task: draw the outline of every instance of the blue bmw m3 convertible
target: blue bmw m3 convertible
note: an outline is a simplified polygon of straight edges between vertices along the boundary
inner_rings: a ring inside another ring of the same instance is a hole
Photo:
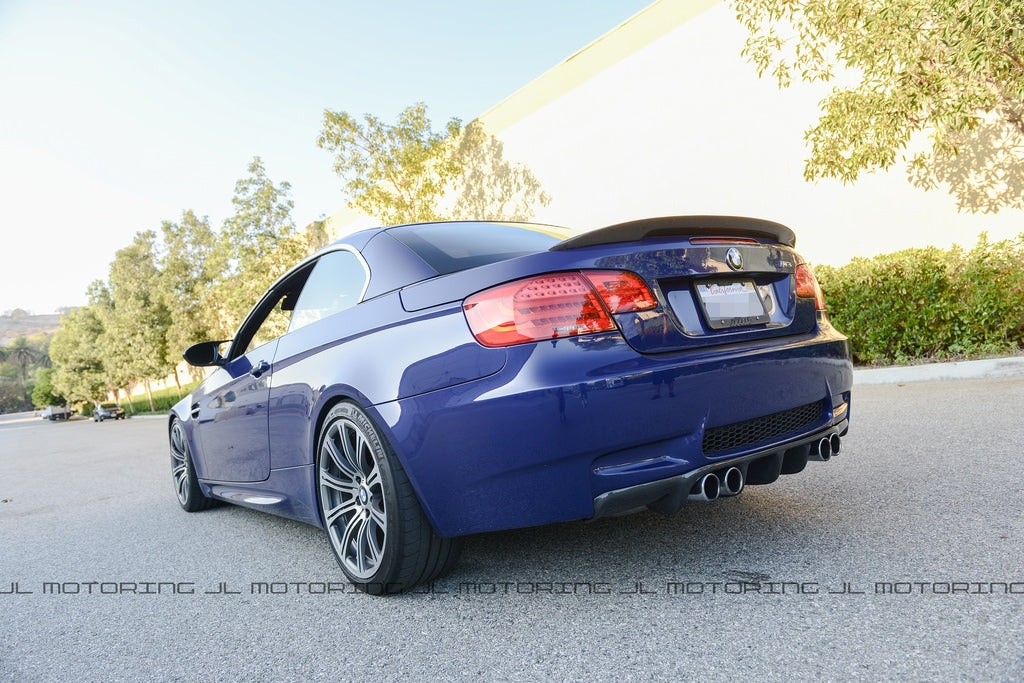
[[[395,593],[442,575],[457,562],[463,535],[645,510],[674,513],[689,500],[712,501],[802,470],[809,459],[825,461],[839,452],[849,422],[852,370],[847,339],[830,325],[820,289],[786,226],[764,220],[722,216],[684,216],[638,220],[572,236],[562,228],[518,223],[462,222],[407,225],[362,231],[344,238],[290,269],[256,304],[232,341],[198,343],[183,353],[190,364],[215,368],[201,385],[173,408],[168,424],[173,483],[182,508],[197,512],[220,500],[296,519],[323,528],[348,580],[370,593]]]

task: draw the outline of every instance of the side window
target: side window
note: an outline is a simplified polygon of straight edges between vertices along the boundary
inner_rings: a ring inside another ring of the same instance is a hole
[[[268,314],[254,334],[246,349],[247,354],[256,348],[281,336],[288,330],[290,313],[283,308],[284,299],[278,301],[274,307]]]
[[[281,336],[287,332],[298,295],[313,269],[311,264],[291,274],[285,279],[275,284],[272,288],[250,313],[237,335],[231,351],[232,357],[237,357],[236,348],[244,348],[245,354]]]
[[[344,250],[326,253],[317,262],[300,294],[292,314],[288,331],[293,331],[357,304],[365,290],[368,274],[361,260],[354,253]]]

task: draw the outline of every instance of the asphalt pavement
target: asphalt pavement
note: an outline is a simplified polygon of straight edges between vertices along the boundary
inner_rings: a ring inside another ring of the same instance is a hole
[[[193,515],[180,510],[173,495],[163,420],[49,423],[27,415],[0,417],[0,680],[271,679],[548,679],[961,680],[1019,680],[1024,678],[1024,466],[1024,372],[1011,375],[952,381],[858,381],[852,404],[852,427],[839,456],[768,486],[749,487],[738,497],[688,506],[672,517],[652,513],[473,536],[453,574],[413,593],[383,598],[353,593],[337,566],[323,533],[312,527],[229,505]]]

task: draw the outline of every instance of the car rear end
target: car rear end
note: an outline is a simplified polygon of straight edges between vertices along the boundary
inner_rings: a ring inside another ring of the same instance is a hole
[[[671,513],[689,500],[707,500],[740,493],[746,484],[769,484],[781,475],[801,472],[809,459],[827,460],[839,451],[848,426],[852,372],[847,339],[831,326],[815,276],[796,252],[793,233],[779,224],[747,218],[701,216],[654,219],[613,226],[554,244],[550,249],[455,273],[402,290],[403,303],[409,311],[449,310],[456,292],[472,293],[458,302],[473,342],[506,355],[501,371],[444,390],[401,399],[387,425],[432,521],[442,534],[453,535],[651,509]],[[417,416],[415,425],[400,416]]]

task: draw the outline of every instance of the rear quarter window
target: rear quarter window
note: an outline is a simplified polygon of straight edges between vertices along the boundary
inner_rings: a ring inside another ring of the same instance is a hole
[[[442,275],[547,250],[552,246],[573,235],[567,229],[550,226],[504,223],[467,222],[463,223],[443,223],[402,226],[389,229],[388,233],[411,250],[434,270]]]

